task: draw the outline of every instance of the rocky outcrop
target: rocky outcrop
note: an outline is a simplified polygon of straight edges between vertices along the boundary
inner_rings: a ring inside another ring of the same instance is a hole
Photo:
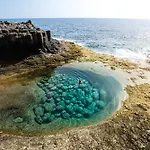
[[[13,23],[5,21],[6,22],[0,22],[0,62],[8,60],[12,61],[15,60],[19,60],[32,55],[39,54],[40,52],[47,53],[57,53],[61,46],[60,42],[54,39],[52,39],[50,31],[46,31],[42,30],[41,29],[34,26],[30,20],[29,21],[20,23]]]

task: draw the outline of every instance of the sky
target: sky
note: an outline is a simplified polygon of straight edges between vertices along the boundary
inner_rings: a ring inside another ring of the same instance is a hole
[[[0,18],[31,18],[133,18],[146,19],[150,19],[150,0],[0,0]]]

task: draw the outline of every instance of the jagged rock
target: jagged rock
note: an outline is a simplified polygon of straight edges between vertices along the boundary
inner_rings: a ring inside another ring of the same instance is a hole
[[[39,52],[50,53],[57,53],[61,46],[60,42],[56,40],[51,38],[51,32],[49,31],[45,31],[35,27],[30,20],[29,21],[20,23],[13,23],[5,21],[5,22],[0,21],[0,62],[3,61],[8,61],[19,60],[27,57],[33,55],[41,53]]]

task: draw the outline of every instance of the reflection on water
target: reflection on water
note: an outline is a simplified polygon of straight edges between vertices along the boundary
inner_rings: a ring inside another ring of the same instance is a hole
[[[23,86],[21,85],[15,84],[8,88],[4,91],[0,93],[0,122],[1,120],[0,128],[7,131],[11,132],[18,131],[18,133],[38,134],[39,133],[50,133],[55,132],[61,129],[69,128],[79,126],[92,124],[104,119],[114,112],[118,107],[120,103],[121,95],[123,91],[121,84],[114,78],[110,76],[105,76],[101,74],[98,74],[88,70],[83,70],[72,67],[65,67],[58,67],[53,73],[48,75],[44,77],[39,77],[39,79],[32,82],[28,85]]]

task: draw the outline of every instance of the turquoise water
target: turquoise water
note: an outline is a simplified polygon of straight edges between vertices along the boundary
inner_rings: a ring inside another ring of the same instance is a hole
[[[0,108],[0,115],[1,123],[0,128],[7,131],[12,132],[32,134],[36,134],[41,133],[45,134],[49,133],[53,133],[58,131],[64,129],[92,124],[100,121],[106,118],[116,111],[120,105],[121,95],[123,91],[121,84],[112,76],[106,76],[103,74],[98,74],[92,71],[84,69],[84,70],[70,66],[65,66],[63,67],[57,67],[54,72],[45,76],[40,77],[34,81],[25,86],[21,85],[19,86],[15,85],[6,92],[9,98],[14,100],[10,102],[9,107],[4,102],[6,98],[3,99],[2,108]],[[15,92],[17,88],[18,92]],[[17,97],[13,96],[17,94]]]

